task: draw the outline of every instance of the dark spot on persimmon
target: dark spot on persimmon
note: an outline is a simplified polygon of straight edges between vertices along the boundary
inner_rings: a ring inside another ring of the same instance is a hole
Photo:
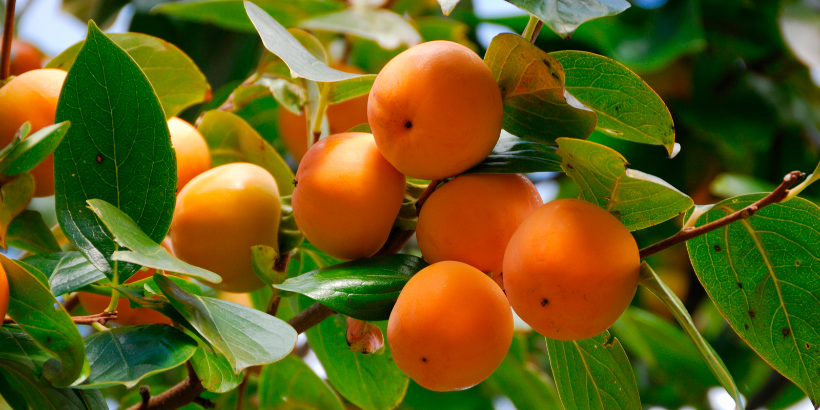
[[[297,187],[298,185],[298,181],[294,179],[292,182],[294,187]]]
[[[408,129],[412,128],[412,122],[410,121],[406,121],[404,125],[405,128]]]
[[[541,302],[541,306],[544,307],[549,303],[548,299],[544,298]]]
[[[427,359],[424,357],[422,357],[422,361],[425,362],[427,362]]]
[[[560,82],[560,77],[555,73],[553,73],[551,74],[553,78],[554,78],[558,81]]]

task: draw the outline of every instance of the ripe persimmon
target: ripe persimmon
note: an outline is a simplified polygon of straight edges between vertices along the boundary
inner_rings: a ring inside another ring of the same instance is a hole
[[[430,263],[452,260],[466,263],[484,272],[492,272],[493,279],[502,287],[502,272],[504,253],[510,238],[524,219],[542,204],[541,196],[528,178],[520,174],[472,174],[459,176],[437,189],[425,202],[418,219],[417,228],[418,245],[425,260]]]
[[[6,314],[8,307],[10,297],[9,286],[7,278],[5,271],[1,265],[0,267],[0,318],[4,318]]]
[[[213,168],[193,178],[179,193],[170,230],[172,245],[176,256],[189,263],[216,273],[222,277],[222,282],[208,284],[219,290],[238,293],[253,291],[265,286],[253,271],[251,260],[251,246],[264,245],[278,249],[278,230],[281,213],[281,204],[276,182],[270,173],[262,167],[248,163],[232,163]]]
[[[491,152],[499,138],[502,125],[503,110],[500,90],[490,70],[476,53],[461,44],[447,41],[431,41],[412,47],[392,59],[379,73],[371,90],[368,108],[368,117],[377,145],[387,160],[408,177],[436,180],[457,175],[479,163]]]
[[[193,178],[211,168],[211,158],[207,143],[197,129],[187,122],[176,117],[172,117],[168,122],[173,147],[176,153],[178,180],[177,193]]]
[[[42,52],[30,43],[14,38],[16,39],[12,39],[10,57],[9,71],[11,76],[18,76],[26,72],[42,68],[42,64],[44,56]],[[2,42],[2,36],[0,36],[0,42]]]
[[[391,313],[388,324],[387,341],[396,364],[417,383],[428,389],[436,391],[450,391],[468,388],[479,383],[491,375],[503,360],[511,344],[513,336],[513,318],[509,303],[500,288],[484,273],[464,263],[452,261],[445,261],[428,266],[414,275],[403,288]]]
[[[129,300],[125,297],[120,295],[117,306],[117,319],[113,322],[123,325],[166,324],[171,325],[171,320],[157,311],[150,309],[142,309],[130,307]],[[78,292],[77,296],[81,305],[90,314],[95,314],[103,312],[110,305],[110,297],[106,296],[82,292]],[[152,268],[142,270],[138,271],[124,283],[130,283],[151,277],[157,271]],[[165,248],[172,253],[170,239],[166,237],[161,244]]]
[[[577,199],[560,199],[545,204],[532,213],[515,232],[508,245],[504,256],[503,277],[507,297],[516,313],[535,330],[546,337],[561,340],[575,340],[589,338],[600,334],[614,323],[630,303],[636,291],[639,279],[640,258],[637,245],[631,234],[618,219],[596,205]]]
[[[10,143],[18,129],[28,120],[31,125],[31,133],[54,123],[57,102],[67,73],[63,71],[54,69],[40,69],[24,73],[13,79],[0,89],[0,148]],[[35,197],[42,197],[54,195],[54,183],[53,156],[49,155],[41,164],[31,171],[35,181]]]
[[[348,260],[369,257],[376,253],[386,241],[404,200],[405,178],[380,153],[371,134],[363,133],[344,133],[330,136],[321,140],[308,151],[299,166],[296,176],[292,204],[294,218],[300,230],[313,245],[332,256]]]
[[[368,95],[362,95],[327,107],[326,114],[331,134],[343,133],[358,125],[368,122],[367,113]],[[297,115],[283,107],[279,109],[278,126],[284,145],[297,161],[301,161],[307,150],[307,123],[305,114]],[[341,71],[357,74],[364,74],[361,70],[355,67],[343,64],[336,64],[331,67]]]

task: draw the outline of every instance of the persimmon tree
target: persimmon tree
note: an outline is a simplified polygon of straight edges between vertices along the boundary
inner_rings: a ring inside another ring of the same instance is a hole
[[[737,408],[784,408],[806,397],[816,409],[820,399],[820,209],[817,204],[818,134],[818,12],[809,3],[671,0],[652,9],[620,0],[507,0],[527,15],[487,20],[473,14],[470,1],[348,0],[201,0],[160,3],[147,10],[137,2],[130,33],[104,33],[102,29],[126,2],[64,2],[88,27],[86,39],[51,58],[43,69],[28,66],[38,50],[14,53],[15,0],[6,0],[0,66],[0,224],[0,317],[0,409],[107,409],[112,401],[129,410],[218,409],[491,409],[502,396],[518,409],[640,409],[647,406],[708,408],[708,389],[722,388]],[[511,27],[479,47],[476,34],[492,23]],[[544,205],[536,192],[547,186],[559,191]]]

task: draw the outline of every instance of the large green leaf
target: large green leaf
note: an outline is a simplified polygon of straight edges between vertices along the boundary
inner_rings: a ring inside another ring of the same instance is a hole
[[[559,137],[586,138],[591,134],[596,125],[596,113],[576,102],[564,89],[564,70],[558,61],[520,36],[504,32],[493,39],[483,59],[492,72],[500,88],[504,107],[503,128],[510,133],[524,139],[551,144]]]
[[[62,365],[47,366],[45,375],[56,387],[68,387],[81,377],[85,360],[85,352],[82,338],[69,315],[56,300],[47,287],[39,279],[5,256],[0,255],[0,262],[8,280],[10,299],[7,313],[19,326],[27,334],[42,348],[58,359]]]
[[[108,405],[99,391],[95,390],[79,390],[68,388],[56,388],[46,380],[35,376],[30,370],[20,363],[10,361],[0,360],[0,393],[7,402],[16,410],[108,410]]]
[[[638,410],[642,408],[635,377],[627,357],[620,342],[606,331],[592,338],[575,341],[562,341],[547,339],[547,344],[552,369],[562,403],[567,410],[579,410],[583,409],[596,410],[629,409]]]
[[[69,240],[100,270],[116,282],[122,282],[139,269],[139,265],[114,262],[111,258],[118,246],[99,220],[87,207],[87,199],[97,198],[110,202],[130,216],[153,241],[160,242],[168,231],[176,199],[177,175],[175,153],[171,145],[169,130],[159,101],[148,80],[133,59],[120,47],[103,34],[92,21],[89,25],[87,38],[66,78],[57,108],[56,122],[70,120],[72,125],[63,141],[54,152],[56,208],[61,227]]]
[[[562,138],[558,140],[559,148],[557,152],[563,159],[562,168],[579,186],[579,198],[595,204],[620,217],[622,223],[631,231],[647,228],[658,224],[681,214],[693,206],[693,200],[659,178],[625,167],[629,164],[619,153],[603,145],[587,141]]]
[[[562,37],[569,38],[578,26],[585,22],[596,18],[618,14],[630,7],[629,1],[621,0],[506,0],[537,17]]]
[[[64,252],[36,255],[23,260],[49,277],[48,281],[51,291],[55,295],[59,295],[69,293],[77,290],[85,286],[106,278],[104,274],[93,265],[80,253],[76,252]]]
[[[339,398],[330,387],[321,379],[297,356],[289,355],[281,361],[264,366],[259,377],[259,384],[258,397],[261,410],[269,410],[293,408],[323,410],[343,410],[344,408]]]
[[[110,33],[109,38],[127,52],[141,69],[153,87],[163,108],[166,119],[173,117],[192,105],[211,100],[211,89],[205,76],[188,56],[176,46],[159,38],[139,33]],[[68,48],[49,62],[47,67],[70,71],[83,45],[83,41]]]
[[[155,274],[154,279],[170,302],[191,324],[199,333],[204,338],[225,356],[236,373],[248,367],[266,364],[280,360],[292,351],[296,343],[297,333],[291,326],[279,319],[254,309],[235,303],[214,298],[191,295],[162,275]]]
[[[70,122],[64,122],[44,127],[38,131],[22,140],[0,163],[3,168],[2,173],[11,176],[31,171],[53,152],[55,148],[59,145],[69,128]]]
[[[203,386],[209,391],[216,393],[224,393],[232,390],[241,384],[243,380],[243,374],[239,374],[235,373],[230,363],[224,355],[201,344],[191,358],[191,363]]]
[[[320,30],[352,35],[375,41],[383,48],[389,50],[395,49],[402,45],[410,47],[417,45],[422,39],[417,30],[402,16],[390,10],[362,8],[348,8],[348,9],[333,13],[315,16],[299,23],[300,27],[310,30]]]
[[[350,350],[346,340],[347,321],[340,315],[334,315],[306,332],[309,343],[327,373],[328,379],[335,389],[346,399],[365,410],[386,410],[395,408],[401,401],[405,395],[409,379],[396,365],[390,353],[388,344],[384,344],[384,349],[374,354],[355,353]],[[315,302],[311,299],[301,295],[290,299],[296,303],[296,310],[303,310]],[[386,321],[373,323],[379,326],[383,334],[387,333]]]
[[[33,196],[35,188],[33,177],[30,174],[26,173],[18,176],[12,180],[0,186],[0,244],[5,249],[8,230],[13,219],[24,211]]]
[[[565,76],[565,88],[577,99],[596,113],[598,117],[597,128],[613,137],[641,143],[664,146],[670,155],[674,152],[675,130],[671,114],[662,99],[637,75],[621,64],[609,58],[588,52],[576,51],[557,51],[549,54],[563,65]]]
[[[44,350],[27,334],[23,331],[13,327],[9,326],[7,327],[0,327],[0,361],[5,360],[11,360],[23,364],[31,370],[37,377],[41,374],[44,363],[53,358]]]
[[[422,259],[413,255],[398,254],[379,256],[338,264],[312,271],[288,280],[273,287],[279,289],[303,294],[327,306],[340,313],[362,320],[384,320],[388,319],[401,290],[412,276],[428,264]]]
[[[510,349],[501,364],[485,382],[496,390],[509,398],[517,409],[526,409],[563,410],[560,400],[554,385],[545,374],[527,360],[526,339],[521,333],[516,333]]]
[[[161,3],[151,11],[166,14],[183,20],[202,23],[211,24],[227,29],[251,33],[256,32],[244,9],[242,0],[194,0],[190,1]],[[344,4],[334,0],[255,0],[254,3],[286,27],[293,27],[300,21],[314,15],[336,11],[344,8]]]
[[[259,33],[266,48],[285,62],[290,69],[293,77],[301,77],[312,81],[333,82],[357,78],[363,75],[348,73],[331,68],[324,62],[320,60],[300,43],[287,29],[263,9],[251,2],[245,1],[245,10]]]
[[[45,222],[41,213],[37,211],[27,209],[22,212],[13,219],[9,225],[6,235],[6,242],[7,246],[16,247],[32,254],[38,254],[56,252],[60,252],[61,249],[55,237]]]
[[[196,341],[181,331],[167,325],[154,324],[152,325],[127,326],[95,333],[85,339],[86,352],[91,372],[88,378],[80,388],[104,388],[122,384],[127,388],[132,388],[144,378],[170,369],[182,364],[192,356],[197,347]]]
[[[95,213],[113,235],[116,242],[130,250],[131,251],[116,251],[111,256],[112,260],[135,263],[147,267],[205,280],[214,283],[218,283],[222,280],[220,276],[210,271],[189,264],[175,257],[166,249],[144,233],[131,217],[121,210],[109,203],[98,199],[91,199],[87,201],[91,210]]]
[[[754,216],[689,240],[687,246],[694,269],[709,296],[733,328],[763,359],[805,391],[816,405],[820,399],[820,320],[820,288],[818,278],[820,271],[817,261],[820,257],[820,207],[797,196],[786,202],[771,205],[759,210]],[[742,209],[762,198],[766,194],[752,194],[721,201],[697,219],[695,226],[701,226]]]
[[[290,168],[284,160],[269,143],[264,140],[245,120],[233,113],[222,111],[213,110],[206,113],[202,118],[198,128],[208,144],[212,156],[213,166],[236,162],[249,162],[260,166],[269,171],[276,181],[281,196],[287,196],[293,194],[294,184],[294,175]]]
[[[521,139],[503,130],[494,150],[482,162],[465,172],[466,173],[518,173],[541,172],[561,172],[561,157],[555,152],[557,148],[539,143]]]

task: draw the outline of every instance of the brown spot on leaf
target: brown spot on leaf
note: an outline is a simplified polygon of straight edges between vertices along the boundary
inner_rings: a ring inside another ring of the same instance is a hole
[[[809,343],[805,343],[805,347],[808,351],[811,347]]]
[[[796,266],[801,266],[801,262],[800,260],[796,260],[795,265]]]
[[[755,317],[756,316],[754,311],[749,311],[748,313],[750,317],[750,318],[754,319]]]
[[[575,169],[571,164],[567,164],[567,166],[568,168],[573,170]]]
[[[714,249],[717,252],[721,252],[722,250],[720,246],[715,244]]]
[[[103,156],[100,154],[99,153],[96,157],[96,161],[98,164],[102,164],[103,160]]]
[[[298,186],[298,182],[295,178],[292,182],[295,188],[296,187]]]
[[[750,329],[749,328],[748,324],[744,324],[744,328],[746,329]]]
[[[556,80],[560,82],[560,80],[559,76],[555,73],[553,73],[555,72],[551,73],[552,77],[556,79]]]
[[[784,338],[789,336],[790,332],[790,329],[788,328],[784,328],[781,330],[781,334],[782,334]]]
[[[738,288],[743,289],[743,287],[741,283],[739,282],[737,282],[737,284]]]

